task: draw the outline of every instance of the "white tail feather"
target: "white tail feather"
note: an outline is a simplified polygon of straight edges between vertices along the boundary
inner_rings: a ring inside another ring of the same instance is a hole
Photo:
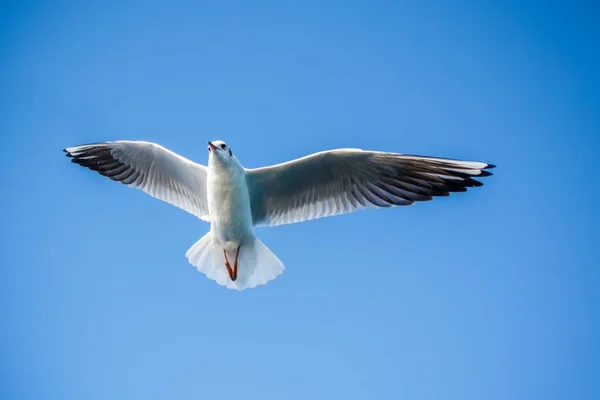
[[[210,279],[215,281],[220,285],[225,286],[230,289],[243,290],[264,284],[280,275],[285,268],[282,262],[257,238],[250,244],[242,244],[238,258],[238,270],[236,282],[231,280],[224,262],[223,248],[213,237],[210,231],[186,251],[186,256],[189,262]],[[235,254],[228,253],[228,259],[232,265],[235,258]]]

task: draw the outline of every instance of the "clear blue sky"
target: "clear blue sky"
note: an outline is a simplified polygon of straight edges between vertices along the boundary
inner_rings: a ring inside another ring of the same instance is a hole
[[[427,6],[409,2],[203,2],[158,4],[68,2],[2,2],[0,13],[1,262],[0,399],[366,399],[599,399],[600,337],[599,189],[597,168],[600,146],[600,10],[590,2],[429,2]],[[499,165],[482,188],[410,207],[361,212],[306,223],[257,230],[257,234],[288,267],[277,280],[256,289],[236,293],[218,286],[191,267],[183,254],[209,229],[207,224],[180,210],[70,163],[60,150],[69,145],[116,139],[153,140],[195,161],[206,163],[206,140],[226,139],[244,165],[255,168],[330,148],[353,147],[486,161]]]

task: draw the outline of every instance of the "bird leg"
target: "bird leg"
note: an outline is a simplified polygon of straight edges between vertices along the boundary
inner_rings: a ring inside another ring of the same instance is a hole
[[[225,262],[225,265],[227,269],[229,276],[232,281],[235,281],[233,270],[228,260],[227,255],[225,249],[223,249]]]
[[[227,269],[229,276],[232,281],[236,281],[237,277],[237,267],[238,259],[240,248],[242,246],[238,246],[235,259],[233,269],[231,266],[228,260],[227,255],[225,249],[224,250],[225,265]]]
[[[236,255],[233,268],[233,276],[232,280],[234,281],[237,279],[238,263],[238,258],[241,246],[238,246],[238,248],[236,252]]]

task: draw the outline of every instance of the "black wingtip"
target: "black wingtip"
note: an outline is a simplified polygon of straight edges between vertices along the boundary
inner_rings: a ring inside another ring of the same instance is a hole
[[[496,165],[492,164],[488,164],[485,168],[484,166],[484,169],[491,169],[496,168]]]

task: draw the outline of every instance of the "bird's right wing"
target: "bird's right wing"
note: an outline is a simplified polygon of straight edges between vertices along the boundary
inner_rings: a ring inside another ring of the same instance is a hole
[[[339,149],[317,153],[295,160],[268,167],[247,170],[246,175],[249,191],[254,225],[278,225],[351,212],[363,208],[408,205],[416,201],[430,200],[435,196],[446,196],[451,192],[463,192],[467,187],[482,186],[475,178],[491,175],[486,169],[495,167],[487,163],[352,149]]]
[[[114,141],[69,147],[64,150],[73,162],[95,171],[113,180],[142,190],[152,196],[176,206],[208,222],[208,210],[206,190],[206,167],[191,161],[155,143],[139,141]]]

